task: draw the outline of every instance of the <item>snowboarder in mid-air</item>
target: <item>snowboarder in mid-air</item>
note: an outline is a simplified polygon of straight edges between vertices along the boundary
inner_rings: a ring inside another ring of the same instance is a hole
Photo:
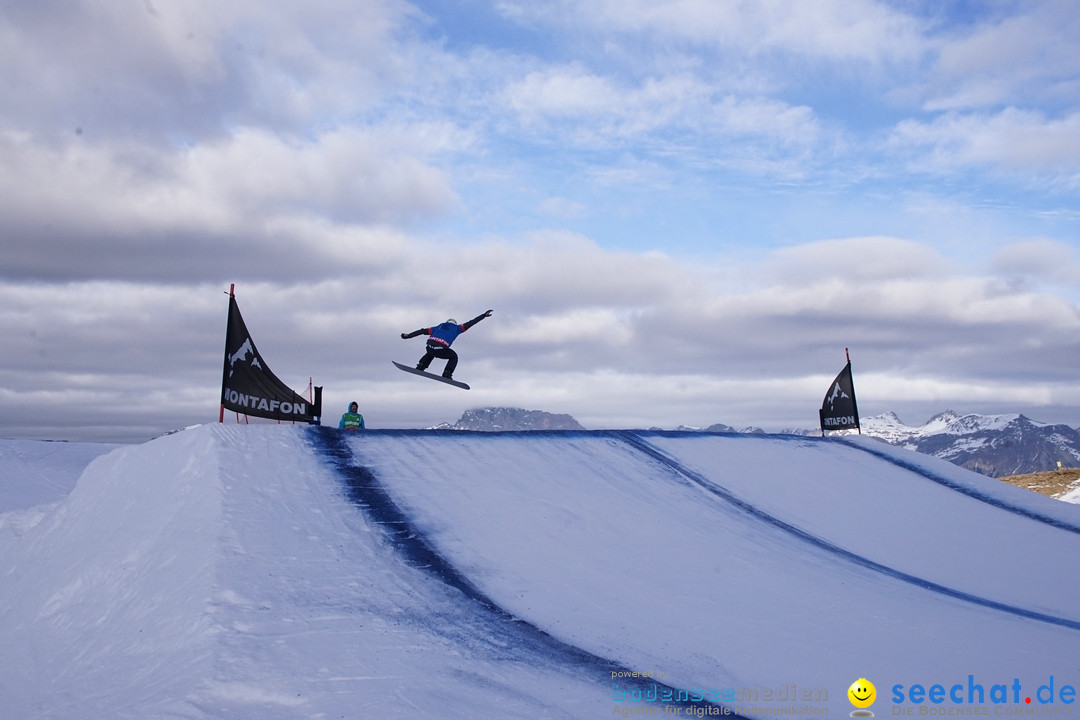
[[[483,319],[492,315],[492,309],[483,313],[463,324],[459,324],[452,318],[436,326],[416,330],[410,333],[401,333],[402,339],[407,339],[422,335],[430,336],[427,341],[425,354],[415,366],[418,371],[425,372],[434,358],[447,359],[442,378],[451,379],[458,363],[458,355],[450,346],[457,337]]]

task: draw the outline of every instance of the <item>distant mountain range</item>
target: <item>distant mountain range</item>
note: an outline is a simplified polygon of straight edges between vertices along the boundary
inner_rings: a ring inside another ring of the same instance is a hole
[[[906,426],[893,412],[862,419],[861,424],[863,433],[895,445],[938,457],[988,476],[999,477],[1054,470],[1059,462],[1066,467],[1080,467],[1080,431],[1067,425],[1039,423],[1019,414],[994,415],[960,414],[950,410],[933,417],[919,427]]]
[[[995,478],[1055,470],[1060,462],[1063,467],[1080,467],[1080,431],[1067,425],[1039,423],[1019,414],[992,415],[960,414],[950,410],[934,416],[921,426],[907,426],[892,412],[860,419],[862,434],[877,438],[891,444],[935,456],[979,473]],[[756,427],[739,431],[727,425],[718,424],[705,428],[703,432],[763,432]],[[809,430],[786,430],[787,434],[817,434]]]
[[[494,432],[503,431],[555,430],[585,430],[572,416],[565,414],[554,414],[543,411],[501,407],[492,407],[467,410],[456,423],[442,423],[434,429],[470,430]]]
[[[1080,467],[1080,431],[1067,425],[1036,422],[1020,414],[993,415],[959,414],[950,410],[932,417],[921,426],[907,426],[892,412],[861,419],[862,433],[895,445],[938,457],[990,477],[1000,477],[1055,470],[1059,462],[1065,467]],[[467,410],[456,423],[441,423],[436,429],[484,431],[585,430],[571,415],[516,408],[491,407]],[[703,429],[680,426],[676,430],[718,433],[762,433],[761,428],[751,427],[740,430],[728,425],[718,423]],[[792,434],[814,434],[807,430],[791,430]]]

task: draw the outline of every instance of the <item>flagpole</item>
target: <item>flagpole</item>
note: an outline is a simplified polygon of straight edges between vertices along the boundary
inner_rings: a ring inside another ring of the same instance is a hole
[[[858,421],[857,400],[854,391],[854,383],[852,378],[852,406],[855,412],[857,433],[861,436],[861,425]],[[850,357],[848,348],[845,348],[845,354],[847,363],[850,367]]]
[[[219,414],[219,424],[223,424],[224,420],[225,405],[223,401],[220,405]],[[231,300],[234,297],[235,283],[231,283],[230,285],[229,296]],[[227,348],[225,352],[228,352]],[[224,395],[224,388],[223,393]]]

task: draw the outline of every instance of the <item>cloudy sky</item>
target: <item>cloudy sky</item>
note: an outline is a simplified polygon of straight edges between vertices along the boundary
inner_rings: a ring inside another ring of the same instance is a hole
[[[469,407],[498,405],[571,413],[588,428],[708,425],[815,428],[822,399],[850,347],[862,415],[893,411],[913,426],[942,411],[1026,414],[1037,420],[1080,425],[1080,21],[1072,0],[417,0],[126,0],[6,1],[0,14],[0,436],[139,442],[168,429],[217,420],[229,283],[260,350],[276,374],[297,390],[323,384],[330,423],[356,398],[371,427],[420,427],[456,419]],[[453,317],[461,322],[490,308],[495,314],[455,342],[468,393],[397,372],[389,361],[416,362],[424,342],[399,335]]]

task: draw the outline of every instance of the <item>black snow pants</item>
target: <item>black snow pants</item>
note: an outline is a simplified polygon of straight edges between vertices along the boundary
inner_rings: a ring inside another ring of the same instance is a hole
[[[417,365],[418,370],[425,371],[429,366],[434,358],[446,359],[447,363],[442,374],[445,377],[451,377],[456,368],[458,361],[458,356],[456,352],[449,347],[433,343],[429,341],[426,347],[426,352]]]

